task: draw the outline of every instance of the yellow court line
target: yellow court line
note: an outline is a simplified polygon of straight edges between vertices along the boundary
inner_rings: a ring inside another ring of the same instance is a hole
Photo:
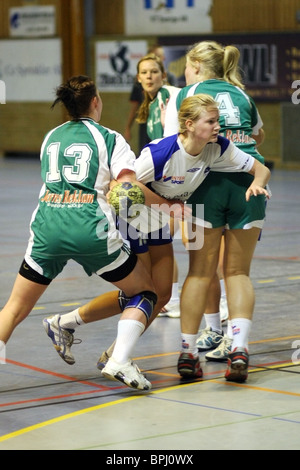
[[[122,403],[124,403],[138,399],[144,398],[147,395],[140,395],[138,396],[134,396],[99,405],[74,412],[55,418],[36,424],[2,436],[0,436],[0,442],[19,436],[34,430],[66,420],[75,417],[94,411],[104,408]],[[151,394],[161,393],[166,391],[175,390],[179,388],[196,385],[203,382],[193,382],[195,383],[184,384],[154,391],[151,392]]]
[[[5,435],[0,437],[0,442],[4,441],[47,426],[94,411],[119,404],[143,398],[149,394],[144,395],[134,396],[95,406],[74,412],[55,418],[36,424]],[[222,376],[222,382],[217,379],[210,379],[202,381],[196,381],[192,383],[185,384],[181,384],[150,392],[152,395],[184,388],[199,385],[203,385],[207,383],[215,383],[229,386],[240,387],[258,391],[261,391],[299,397],[300,393],[298,393],[252,386],[247,384],[241,384],[230,382],[224,382],[224,378]],[[286,363],[279,366],[269,367],[267,369],[275,369],[295,365],[292,363]],[[251,373],[261,371],[269,371],[263,368],[258,368],[248,371]]]
[[[16,437],[31,431],[53,424],[84,414],[88,412],[93,411],[110,406],[121,403],[134,400],[141,397],[137,396],[134,396],[123,399],[118,400],[114,402],[110,402],[85,409],[74,412],[55,418],[33,425],[19,430],[5,435],[0,437],[0,443],[11,438]]]
[[[262,283],[260,284],[268,283],[272,283],[276,281],[273,279],[269,279],[269,280],[267,279],[265,280],[260,280],[256,282],[258,283]]]

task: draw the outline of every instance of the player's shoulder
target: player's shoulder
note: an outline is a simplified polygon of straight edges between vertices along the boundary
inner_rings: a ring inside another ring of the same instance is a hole
[[[172,155],[174,153],[180,148],[177,142],[178,134],[174,134],[166,137],[154,140],[145,146],[143,150],[147,149],[151,154],[153,159],[161,161],[167,161]]]
[[[220,135],[219,135],[216,142],[214,142],[208,143],[206,149],[209,151],[213,151],[219,152],[220,150],[220,156],[223,155],[224,152],[231,147],[233,147],[234,144],[230,142],[230,140]]]

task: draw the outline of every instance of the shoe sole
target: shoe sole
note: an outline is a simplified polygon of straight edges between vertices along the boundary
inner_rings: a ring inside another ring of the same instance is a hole
[[[48,322],[49,321],[43,320],[43,325],[46,332],[49,338],[50,338],[55,349],[59,355],[67,364],[72,365],[75,363],[75,360],[65,358],[61,352],[61,347],[55,343],[55,339],[53,337],[53,333]]]
[[[220,358],[205,356],[205,358],[207,361],[216,362],[227,362],[228,360],[228,356]]]
[[[179,366],[178,368],[178,372],[181,377],[184,378],[202,378],[203,374],[202,368],[197,371],[195,371],[187,366]]]
[[[203,374],[200,372],[194,373],[193,371],[185,370],[180,370],[179,373],[182,379],[191,379],[202,378]]]
[[[232,364],[228,370],[225,375],[226,380],[240,383],[245,382],[248,376],[248,367],[245,363],[239,362],[241,363],[236,363]]]

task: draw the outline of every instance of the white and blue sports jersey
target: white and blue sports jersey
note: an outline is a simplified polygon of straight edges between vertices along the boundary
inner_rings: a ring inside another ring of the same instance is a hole
[[[179,136],[176,134],[171,136],[156,140],[147,145],[142,151],[139,157],[135,162],[136,179],[146,185],[156,193],[165,198],[186,201],[211,171],[224,172],[249,172],[253,166],[255,160],[253,157],[239,149],[231,142],[226,138],[219,136],[217,142],[207,144],[199,155],[193,156],[186,152],[180,140]]]

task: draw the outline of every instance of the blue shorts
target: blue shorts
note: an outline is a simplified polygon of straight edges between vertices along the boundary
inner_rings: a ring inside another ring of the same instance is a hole
[[[158,230],[152,232],[146,233],[137,230],[130,225],[130,223],[126,223],[125,224],[123,220],[122,223],[117,225],[123,238],[127,241],[129,245],[132,252],[136,254],[139,254],[147,252],[150,246],[158,246],[172,243],[173,240],[170,232],[170,228],[168,224]]]

